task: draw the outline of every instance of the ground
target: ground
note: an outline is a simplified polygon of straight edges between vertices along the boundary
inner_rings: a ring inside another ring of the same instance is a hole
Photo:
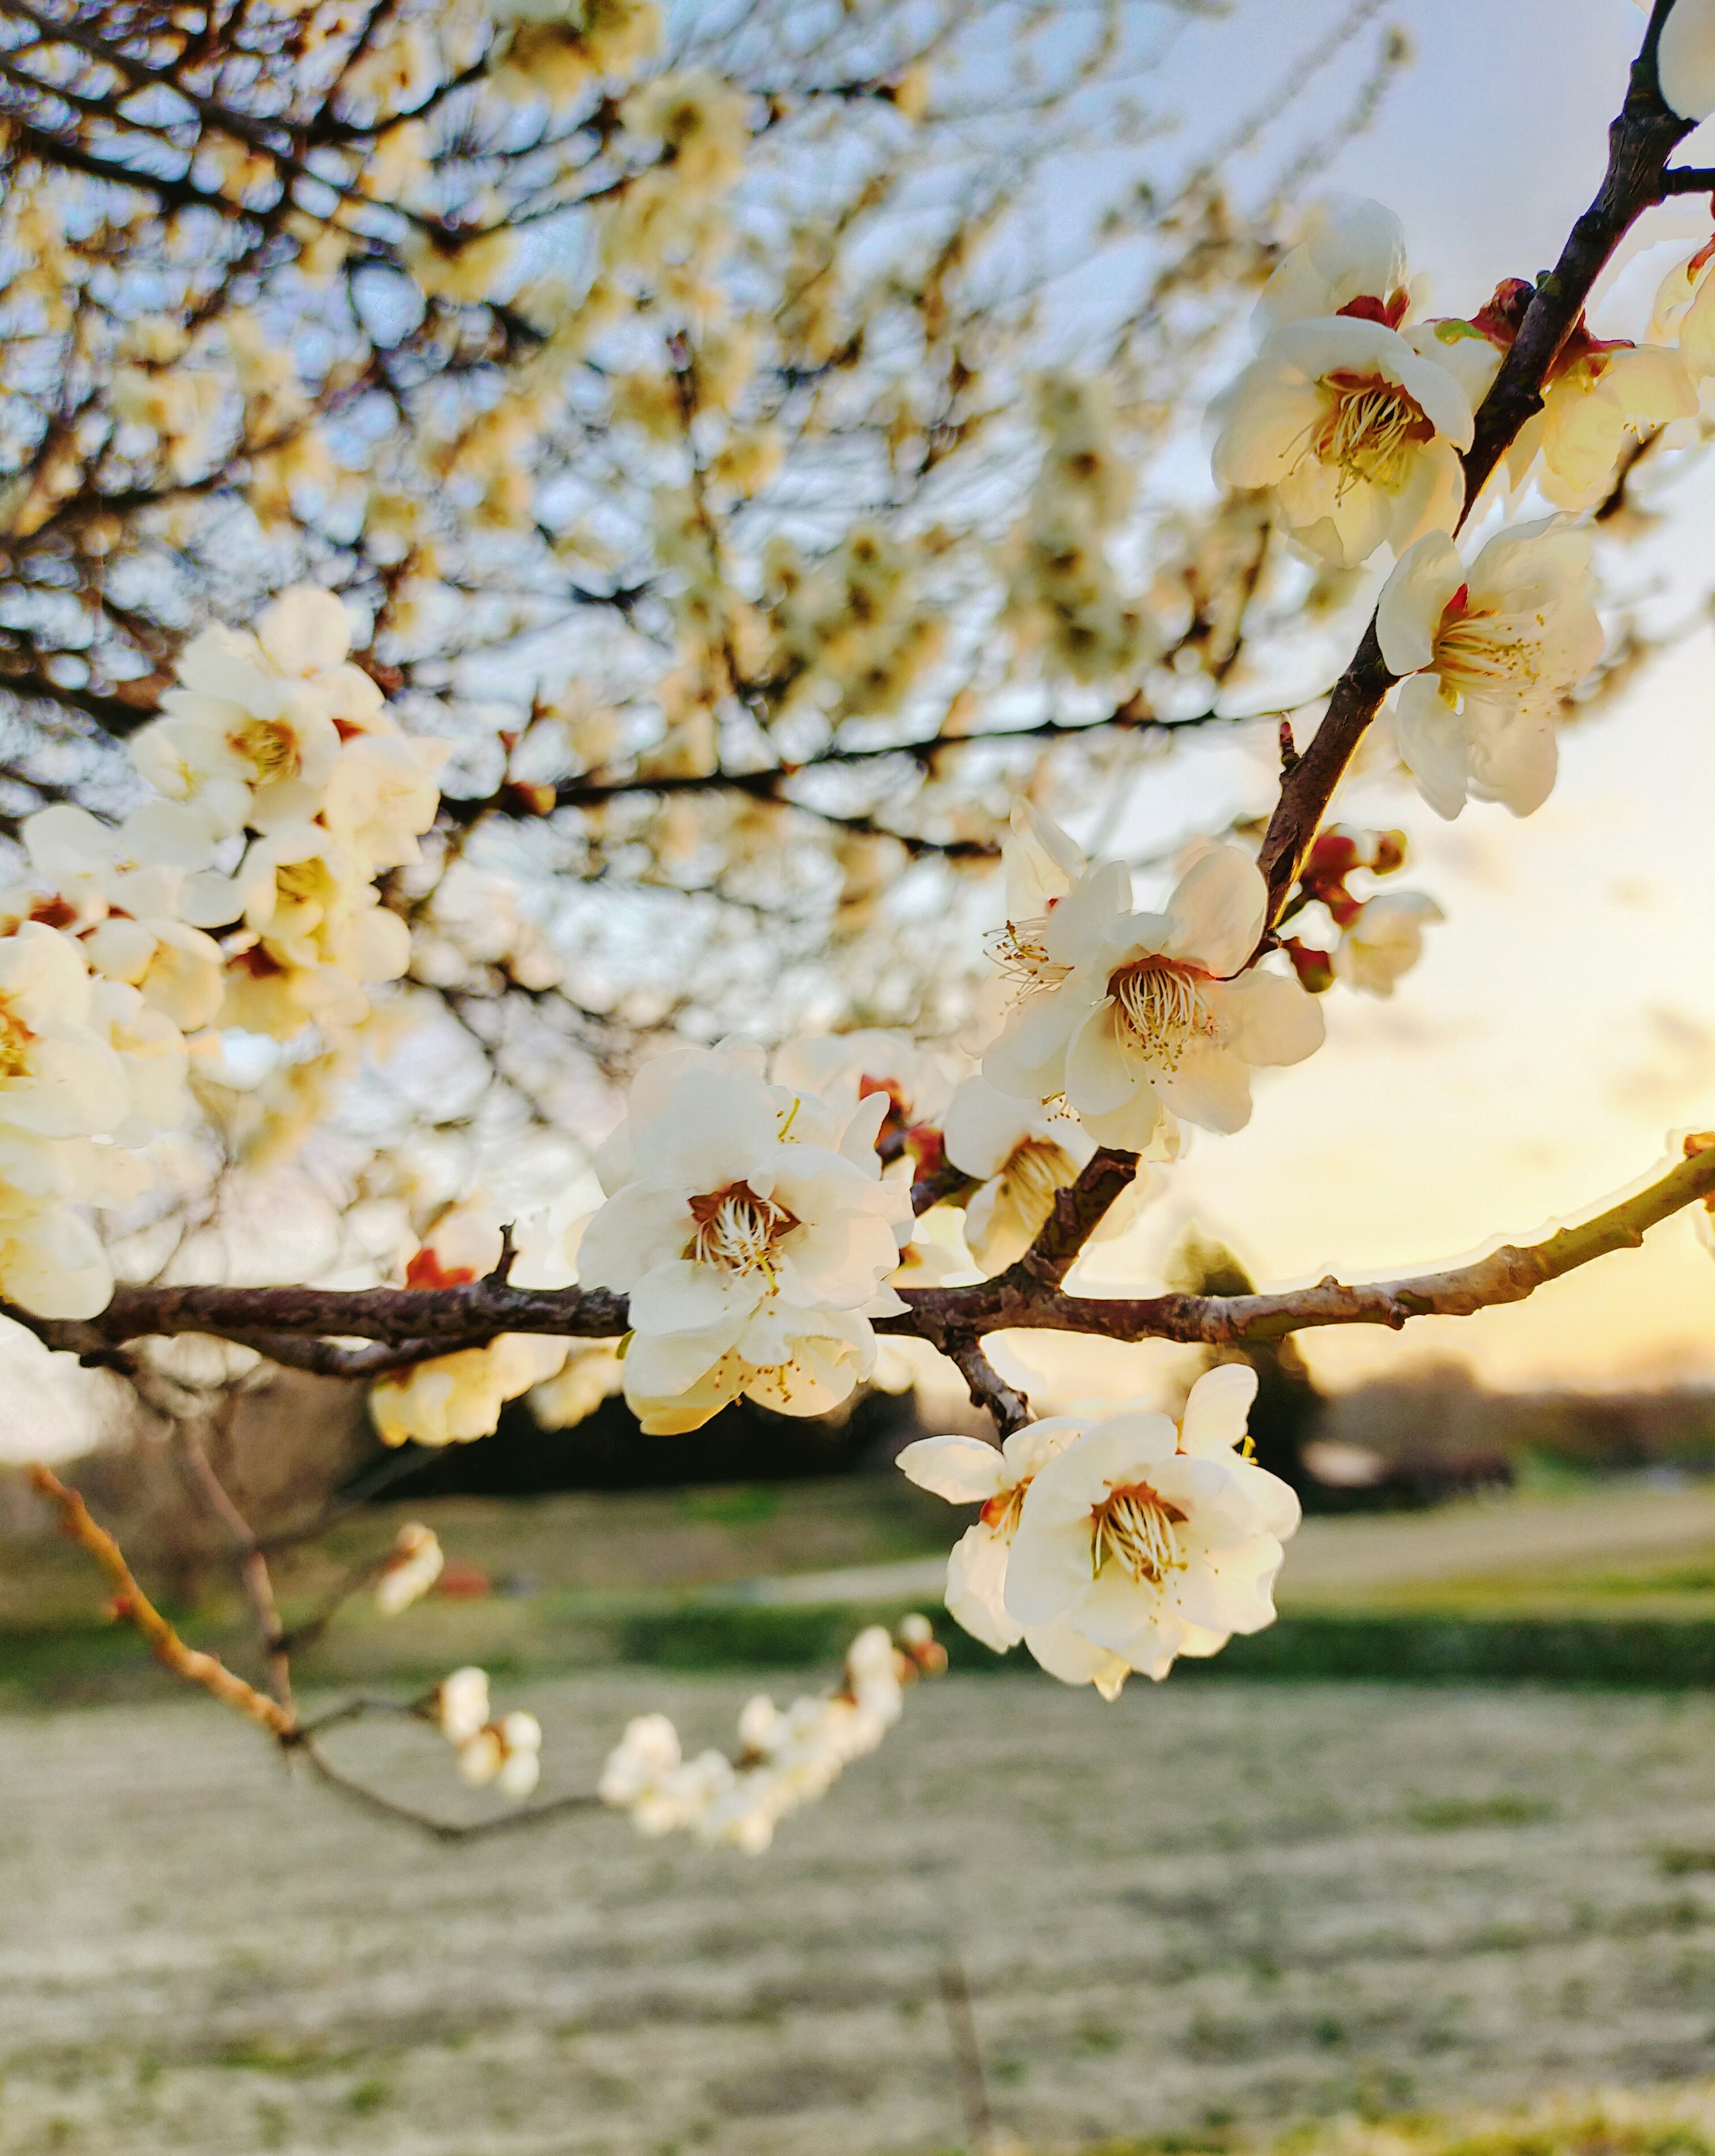
[[[1715,2067],[1715,1701],[1708,1697],[1137,1683],[1115,1708],[1040,1680],[954,1677],[911,1697],[905,1726],[760,1859],[643,1841],[605,1815],[463,1849],[425,1843],[288,1779],[254,1732],[195,1700],[0,1719],[0,2151],[244,2156],[253,2148],[400,2156],[872,2156],[960,2148],[968,2138],[938,1979],[949,1953],[967,1971],[994,2113],[1039,2149],[1165,2133],[1209,2142],[1319,2116],[1509,2102],[1553,2088],[1676,2082]],[[551,1787],[582,1786],[627,1714],[664,1707],[697,1743],[720,1738],[755,1679],[619,1669],[505,1688],[544,1718]],[[444,1750],[424,1732],[364,1728],[345,1755],[455,1806]]]

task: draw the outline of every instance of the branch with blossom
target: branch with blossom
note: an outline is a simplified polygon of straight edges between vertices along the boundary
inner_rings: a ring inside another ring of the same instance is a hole
[[[271,1043],[273,1079],[307,1121],[354,1069],[393,979],[432,972],[441,882],[411,883],[439,834],[440,744],[402,727],[339,600],[313,586],[288,589],[244,633],[209,628],[172,656],[173,685],[131,751],[153,794],[116,829],[64,804],[23,824],[33,880],[9,898],[0,942],[0,1283],[9,1312],[49,1346],[121,1369],[174,1335],[207,1334],[284,1363],[367,1383],[381,1440],[441,1445],[483,1436],[521,1394],[552,1424],[621,1389],[644,1435],[695,1431],[740,1397],[798,1418],[834,1409],[876,1375],[886,1340],[917,1339],[951,1361],[1004,1440],[932,1437],[901,1458],[914,1481],[980,1513],[949,1563],[947,1607],[973,1635],[1105,1695],[1266,1625],[1297,1502],[1250,1457],[1250,1371],[1217,1368],[1194,1386],[1182,1414],[1038,1418],[984,1346],[1013,1328],[1235,1348],[1330,1324],[1404,1325],[1512,1303],[1715,1196],[1715,1144],[1695,1135],[1678,1163],[1579,1224],[1435,1273],[1226,1297],[1078,1294],[1073,1267],[1169,1181],[1185,1126],[1226,1135],[1249,1122],[1255,1073],[1306,1062],[1322,1046],[1324,993],[1392,994],[1441,913],[1427,894],[1374,888],[1404,867],[1404,837],[1327,821],[1362,738],[1390,696],[1404,770],[1437,815],[1493,803],[1528,816],[1556,783],[1558,712],[1604,659],[1590,533],[1644,436],[1691,417],[1715,364],[1715,241],[1669,276],[1651,341],[1598,340],[1583,313],[1597,278],[1639,216],[1681,187],[1666,159],[1715,102],[1715,12],[1706,0],[1655,0],[1597,198],[1535,286],[1507,279],[1470,316],[1414,322],[1403,231],[1379,204],[1332,206],[1272,268],[1254,311],[1254,355],[1211,407],[1214,468],[1245,562],[1221,649],[1233,654],[1276,536],[1340,576],[1391,556],[1369,624],[1304,749],[1282,722],[1280,793],[1255,856],[1226,836],[1197,842],[1158,906],[1142,906],[1127,864],[1091,855],[1023,793],[1011,807],[1004,919],[986,943],[1010,1002],[973,1054],[882,1029],[662,1050],[641,1061],[621,1122],[588,1153],[600,1199],[577,1217],[563,1190],[507,1217],[483,1189],[403,1177],[381,1285],[115,1284],[102,1248],[66,1201],[113,1207],[148,1188],[196,1072],[205,1103],[239,1088],[228,1065],[234,1034]],[[750,722],[757,762],[729,787],[778,803],[794,698],[819,696],[827,765],[901,753],[944,762],[963,724],[921,744],[846,745],[844,723],[895,716],[941,650],[927,542],[860,521],[814,562],[776,535],[752,599],[735,593],[718,517],[721,355],[710,316],[669,336],[667,377],[631,382],[631,411],[689,459],[655,504],[681,666],[671,710]],[[1103,382],[1058,372],[1036,387],[1042,458],[1006,548],[1005,633],[1086,686],[1135,670],[1153,632],[1117,586],[1108,548],[1131,501]],[[755,1850],[896,1719],[902,1663],[934,1659],[916,1625],[896,1644],[865,1632],[830,1699],[747,1708],[738,1754],[687,1760],[660,1717],[633,1722],[599,1792],[651,1834],[683,1826]],[[617,188],[613,215],[653,280],[705,237],[687,190],[723,205],[747,155],[743,99],[712,76],[655,77],[618,107],[619,125],[663,152]],[[489,1717],[485,1681],[461,1671],[424,1703],[470,1781],[527,1795],[541,1738],[526,1717]],[[284,1667],[287,1641],[259,1575],[251,1594],[279,1670],[271,1704],[185,1648],[128,1586],[125,1609],[170,1664],[301,1745]],[[493,280],[484,234],[456,253],[418,227],[397,244],[424,285],[475,305]],[[729,786],[706,742],[655,770],[663,797]],[[589,56],[519,24],[503,50],[576,75]],[[401,1604],[434,1575],[422,1543],[399,1550],[378,1588]],[[508,776],[518,806],[544,817],[582,783]],[[110,1571],[123,1563],[60,1491],[68,1525]],[[468,429],[497,459],[513,421],[482,417]],[[1216,630],[1200,603],[1178,649],[1201,650]],[[825,808],[851,838],[877,839],[873,816]],[[956,834],[923,844],[952,860],[988,843]],[[1508,521],[1526,487],[1553,513]]]
[[[279,1685],[284,1697],[264,1695],[214,1656],[188,1646],[136,1581],[116,1540],[94,1520],[80,1495],[39,1464],[28,1471],[33,1487],[58,1512],[63,1532],[90,1556],[113,1588],[109,1614],[138,1630],[163,1668],[270,1732],[287,1758],[303,1758],[326,1786],[370,1811],[446,1842],[464,1842],[608,1807],[624,1811],[646,1835],[692,1827],[705,1841],[728,1841],[755,1855],[768,1848],[778,1821],[829,1789],[846,1764],[875,1748],[901,1714],[903,1685],[944,1671],[947,1659],[922,1617],[903,1620],[896,1643],[881,1626],[867,1627],[851,1644],[840,1680],[823,1698],[801,1700],[783,1714],[761,1696],[745,1708],[736,1758],[710,1752],[681,1771],[675,1732],[660,1714],[634,1719],[607,1762],[598,1789],[526,1804],[539,1784],[542,1730],[534,1717],[519,1711],[494,1714],[486,1673],[473,1666],[455,1671],[422,1697],[403,1702],[359,1697],[306,1720],[291,1702],[289,1681]],[[458,1775],[469,1788],[493,1788],[515,1807],[475,1821],[449,1820],[423,1811],[353,1776],[331,1757],[324,1741],[330,1732],[376,1716],[413,1718],[438,1731],[451,1748]],[[433,1588],[444,1561],[433,1531],[413,1523],[400,1528],[393,1548],[357,1570],[318,1617],[289,1636],[264,1625],[262,1645],[281,1671],[358,1589],[372,1585],[380,1615],[397,1618]],[[266,1576],[266,1562],[240,1519],[254,1561]],[[219,1502],[237,1516],[223,1490]]]

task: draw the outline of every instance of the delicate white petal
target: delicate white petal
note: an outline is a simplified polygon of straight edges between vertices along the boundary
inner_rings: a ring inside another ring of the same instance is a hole
[[[1006,1611],[1004,1593],[1009,1552],[1006,1542],[979,1523],[968,1529],[949,1554],[945,1596],[946,1607],[963,1629],[996,1652],[1005,1652],[1024,1636],[1024,1629]]]
[[[1267,886],[1254,860],[1235,846],[1212,846],[1196,860],[1173,892],[1167,907],[1170,933],[1162,947],[1168,955],[1189,962],[1219,978],[1236,973],[1251,955],[1261,932],[1267,901]]]
[[[1258,1378],[1255,1368],[1248,1363],[1221,1364],[1204,1373],[1193,1386],[1186,1401],[1181,1421],[1180,1445],[1185,1453],[1219,1459],[1229,1455],[1246,1434],[1248,1414],[1257,1392]]]
[[[1320,1000],[1304,989],[1295,976],[1255,969],[1210,991],[1209,1001],[1221,1024],[1222,1040],[1250,1065],[1288,1065],[1302,1061],[1322,1046],[1325,1037],[1325,1020]]]
[[[1019,1100],[998,1090],[979,1075],[966,1081],[955,1091],[945,1112],[942,1127],[947,1158],[961,1173],[984,1178],[998,1174],[1018,1144],[1037,1128],[1040,1118]]]
[[[1251,1115],[1250,1067],[1238,1053],[1220,1046],[1194,1044],[1186,1049],[1174,1070],[1156,1075],[1155,1088],[1172,1113],[1200,1127],[1229,1134],[1244,1127]]]
[[[952,1435],[925,1438],[906,1445],[897,1455],[896,1464],[911,1481],[952,1503],[980,1503],[994,1496],[1002,1486],[1005,1466],[1000,1450],[977,1439]]]
[[[1454,543],[1442,532],[1433,531],[1417,541],[1399,562],[1383,589],[1377,609],[1377,634],[1384,661],[1395,675],[1407,675],[1430,665],[1443,613],[1467,577]]]

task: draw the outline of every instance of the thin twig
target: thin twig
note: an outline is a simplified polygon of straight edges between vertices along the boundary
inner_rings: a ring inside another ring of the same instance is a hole
[[[93,1558],[114,1586],[113,1615],[132,1625],[148,1642],[157,1659],[172,1671],[285,1740],[293,1734],[297,1725],[291,1710],[257,1691],[211,1655],[190,1648],[143,1593],[113,1537],[94,1522],[80,1495],[61,1482],[44,1465],[36,1463],[27,1470],[32,1486],[59,1511],[63,1532]]]
[[[181,1455],[203,1500],[230,1533],[239,1555],[241,1579],[256,1621],[266,1661],[270,1690],[279,1704],[290,1712],[293,1708],[290,1656],[291,1648],[284,1631],[268,1563],[254,1531],[231,1497],[213,1468],[194,1421],[185,1418],[176,1424],[175,1432]]]

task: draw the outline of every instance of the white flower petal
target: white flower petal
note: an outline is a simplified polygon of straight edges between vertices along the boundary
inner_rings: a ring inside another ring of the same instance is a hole
[[[1267,903],[1267,886],[1254,860],[1235,846],[1213,846],[1199,858],[1173,891],[1167,909],[1170,935],[1162,947],[1168,955],[1193,963],[1219,978],[1236,973],[1250,957],[1261,934]]]
[[[1181,1422],[1180,1446],[1188,1454],[1225,1460],[1245,1436],[1248,1414],[1257,1392],[1257,1371],[1248,1363],[1221,1364],[1204,1373],[1193,1386],[1186,1401]]]
[[[982,1503],[1000,1490],[1006,1467],[1000,1450],[977,1439],[949,1434],[917,1440],[901,1450],[896,1462],[910,1481],[952,1503]]]
[[[1430,665],[1434,658],[1435,639],[1445,611],[1467,576],[1452,541],[1440,531],[1432,531],[1418,540],[1399,562],[1384,588],[1377,609],[1377,634],[1384,659],[1392,673],[1404,677]]]

